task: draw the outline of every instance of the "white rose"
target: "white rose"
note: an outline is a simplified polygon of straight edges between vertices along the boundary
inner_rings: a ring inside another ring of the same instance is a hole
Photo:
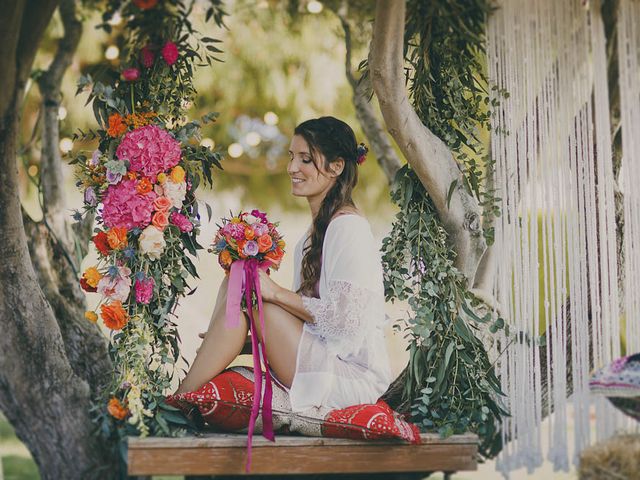
[[[252,215],[248,214],[249,215],[244,216],[244,220],[247,224],[252,225],[260,220],[256,217]]]
[[[172,201],[172,206],[180,209],[184,201],[186,194],[186,182],[175,183],[169,180],[167,180],[163,185],[163,189],[164,195]]]
[[[150,225],[144,229],[139,239],[139,247],[143,254],[147,254],[150,259],[159,259],[166,245],[164,238],[163,232],[157,229],[154,225]]]

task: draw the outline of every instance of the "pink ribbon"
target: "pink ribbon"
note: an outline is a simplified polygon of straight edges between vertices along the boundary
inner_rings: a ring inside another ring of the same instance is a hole
[[[244,292],[250,324],[254,375],[254,395],[250,419],[248,428],[246,473],[250,471],[253,432],[262,402],[263,436],[271,441],[275,441],[272,414],[272,379],[266,353],[265,341],[266,335],[259,275],[259,269],[265,270],[272,264],[268,262],[260,263],[256,258],[246,260],[236,260],[231,266],[228,288],[226,311],[226,327],[231,328],[239,327],[240,321],[240,308],[242,295]],[[258,335],[252,308],[252,295],[255,291],[256,295],[262,338]],[[265,368],[265,387],[261,403],[262,385],[262,377],[261,358]]]

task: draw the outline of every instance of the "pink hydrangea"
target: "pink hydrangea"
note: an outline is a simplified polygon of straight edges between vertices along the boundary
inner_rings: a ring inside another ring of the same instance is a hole
[[[155,125],[147,125],[127,133],[116,150],[116,156],[121,160],[126,160],[130,162],[129,170],[141,172],[153,182],[155,183],[157,175],[173,167],[179,163],[181,155],[180,143],[176,140],[166,131]]]
[[[172,224],[176,225],[180,230],[182,232],[191,232],[193,229],[193,225],[189,219],[184,215],[178,212],[174,212],[171,216],[170,220]]]
[[[153,296],[153,290],[155,283],[154,279],[151,277],[141,279],[137,279],[135,283],[135,295],[137,303],[145,304],[149,304]]]
[[[115,227],[125,227],[129,230],[133,228],[143,228],[150,224],[153,210],[153,202],[157,197],[156,193],[152,192],[142,195],[136,191],[136,180],[124,180],[117,184],[108,186],[103,202],[104,207],[102,213],[103,220],[105,225],[110,228]]]

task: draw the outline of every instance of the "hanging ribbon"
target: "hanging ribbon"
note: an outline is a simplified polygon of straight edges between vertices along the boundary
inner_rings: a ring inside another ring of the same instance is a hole
[[[259,262],[257,259],[237,260],[231,265],[228,288],[226,310],[226,326],[231,329],[240,326],[240,308],[242,296],[244,294],[250,326],[254,374],[254,396],[248,429],[246,473],[250,472],[251,462],[252,439],[256,421],[262,404],[263,436],[271,441],[275,441],[272,414],[272,379],[266,353],[265,340],[266,336],[259,273],[260,269],[266,270],[271,264],[270,262]],[[260,339],[257,330],[252,305],[252,296],[255,291],[257,300],[259,319],[262,335]],[[262,376],[261,359],[265,367],[265,385],[264,394],[262,390]]]

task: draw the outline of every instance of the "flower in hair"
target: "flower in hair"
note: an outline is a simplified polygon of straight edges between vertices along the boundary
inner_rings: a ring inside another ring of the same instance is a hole
[[[368,152],[368,149],[364,143],[360,143],[357,148],[357,164],[360,165],[366,160],[366,156]]]

